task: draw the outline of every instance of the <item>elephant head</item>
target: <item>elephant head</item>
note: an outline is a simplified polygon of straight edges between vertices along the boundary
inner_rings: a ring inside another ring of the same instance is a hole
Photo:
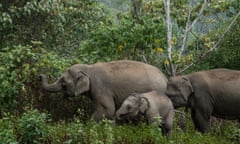
[[[188,77],[182,76],[177,76],[175,77],[171,77],[167,84],[167,87],[166,94],[172,101],[175,108],[181,107],[183,106],[187,106],[188,102],[188,99],[190,95],[194,92],[192,86]]]
[[[89,90],[90,88],[90,78],[88,74],[86,72],[86,67],[87,66],[78,64],[71,67],[55,82],[49,85],[46,75],[42,74],[39,75],[39,79],[42,83],[42,86],[44,90],[51,92],[62,92],[67,96],[77,96]]]
[[[116,113],[116,118],[120,120],[123,119],[132,118],[136,116],[140,113],[145,113],[146,111],[149,107],[149,103],[147,99],[143,97],[140,97],[140,95],[135,93],[132,94],[128,97],[125,99],[123,103],[119,109]]]

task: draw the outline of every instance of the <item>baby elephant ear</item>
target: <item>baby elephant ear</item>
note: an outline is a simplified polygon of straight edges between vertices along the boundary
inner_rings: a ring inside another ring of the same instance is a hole
[[[134,97],[137,101],[137,104],[140,100],[140,95],[139,94],[134,92],[134,94],[133,92],[130,96]]]
[[[137,97],[138,95],[138,94],[134,92],[134,93],[131,94],[131,96],[133,96]]]
[[[144,113],[148,110],[149,106],[149,102],[147,98],[142,97],[140,98],[139,111],[142,113]]]
[[[81,94],[88,91],[89,89],[90,91],[90,79],[88,74],[82,71],[80,71],[77,73],[76,80],[75,95],[76,96],[80,95]]]

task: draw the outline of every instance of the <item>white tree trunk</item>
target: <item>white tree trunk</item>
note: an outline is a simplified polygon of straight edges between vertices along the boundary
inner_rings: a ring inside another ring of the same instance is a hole
[[[175,76],[176,71],[175,70],[174,66],[172,62],[172,43],[171,45],[172,37],[172,24],[170,14],[170,0],[164,0],[164,4],[166,17],[167,35],[167,39],[168,51],[167,57],[168,57],[170,72],[170,74],[173,76]]]

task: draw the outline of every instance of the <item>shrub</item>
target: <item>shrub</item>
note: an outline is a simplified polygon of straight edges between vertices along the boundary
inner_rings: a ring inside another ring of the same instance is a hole
[[[0,80],[2,83],[0,86],[0,92],[1,90],[0,97],[0,114],[5,111],[10,111],[17,108],[18,100],[17,101],[18,94],[22,96],[26,94],[26,88],[24,84],[24,82],[30,81],[29,77],[32,73],[36,72],[36,69],[30,69],[30,66],[31,68],[33,63],[36,59],[31,51],[30,47],[26,46],[14,46],[12,49],[8,48],[8,47],[4,49],[3,48],[4,52],[0,52],[0,59],[1,57],[0,66]]]
[[[235,144],[239,144],[240,142],[240,129],[238,128],[234,128],[236,129],[233,129],[230,137],[231,141]]]
[[[64,144],[76,144],[81,142],[79,141],[81,136],[83,132],[83,124],[79,121],[81,120],[76,120],[72,123],[74,124],[68,125],[70,126],[66,128],[66,140],[64,140]]]
[[[33,46],[21,46],[21,45],[10,47],[4,48],[0,53],[0,79],[1,83],[0,88],[1,93],[0,94],[0,117],[3,112],[22,112],[24,107],[28,105],[32,105],[35,97],[39,97],[39,93],[35,92],[40,90],[39,89],[36,82],[37,74],[43,72],[50,72],[56,75],[58,75],[70,65],[70,60],[61,59],[59,56],[53,53],[49,53],[41,48],[34,42]]]
[[[31,41],[40,41],[43,43],[42,47],[49,51],[53,51],[59,55],[68,57],[75,57],[76,49],[80,47],[81,41],[87,39],[89,31],[96,28],[100,23],[104,23],[110,20],[105,14],[106,7],[101,7],[101,5],[93,0],[82,0],[84,1],[74,0],[69,1],[63,0],[48,0],[40,1],[26,0],[22,1],[16,0],[9,1],[0,1],[0,42],[1,40],[0,50],[5,47],[13,45],[32,45]]]
[[[112,144],[114,140],[114,136],[113,129],[111,121],[104,119],[106,120],[103,120],[98,123],[97,123],[93,121],[88,122],[86,126],[84,127],[83,132],[81,138],[81,142],[83,143],[100,144]]]
[[[39,113],[39,111],[35,109],[31,109],[33,110],[29,110],[22,114],[16,122],[17,133],[18,139],[20,143],[31,143],[35,144],[44,143],[48,141],[49,133],[46,123],[50,120],[48,115],[45,113]]]
[[[1,128],[0,135],[0,142],[4,144],[18,144],[17,138],[15,134],[14,127],[14,122],[13,124],[12,119],[13,115],[12,117],[8,116],[10,115],[4,114],[4,116],[1,120],[0,118],[0,130]]]

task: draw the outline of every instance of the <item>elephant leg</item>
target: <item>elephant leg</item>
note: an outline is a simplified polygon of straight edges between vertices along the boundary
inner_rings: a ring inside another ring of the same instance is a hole
[[[165,136],[171,136],[171,129],[167,128],[169,127],[167,126],[163,123],[159,126],[161,129],[162,135]]]
[[[162,134],[164,137],[167,133],[167,130],[165,126],[165,124],[163,124],[159,126],[161,129]]]
[[[100,101],[94,105],[95,107],[95,109],[91,117],[93,120],[98,121],[99,121],[105,118],[108,119],[112,120],[114,116],[115,110],[115,108],[114,101],[106,98],[102,98],[101,101]]]
[[[158,116],[156,117],[152,116],[151,117],[147,119],[148,124],[150,124],[156,126],[160,128],[163,136],[169,135],[169,129],[170,131],[169,127],[169,123],[165,123],[166,121],[167,120],[159,121],[159,119],[157,118],[159,116],[155,115]]]
[[[175,111],[170,111],[165,121],[165,122],[164,126],[166,131],[166,135],[171,136],[172,134],[173,121],[175,113],[173,112]]]
[[[91,117],[91,119],[93,119],[94,121],[98,121],[97,122],[102,120],[105,116],[104,112],[104,108],[100,106],[95,106],[95,109]]]
[[[211,126],[210,123],[210,116],[206,116],[206,113],[205,115],[201,112],[197,110],[192,110],[191,114],[192,116],[193,121],[196,129],[201,132],[203,133],[206,132],[210,131]]]

